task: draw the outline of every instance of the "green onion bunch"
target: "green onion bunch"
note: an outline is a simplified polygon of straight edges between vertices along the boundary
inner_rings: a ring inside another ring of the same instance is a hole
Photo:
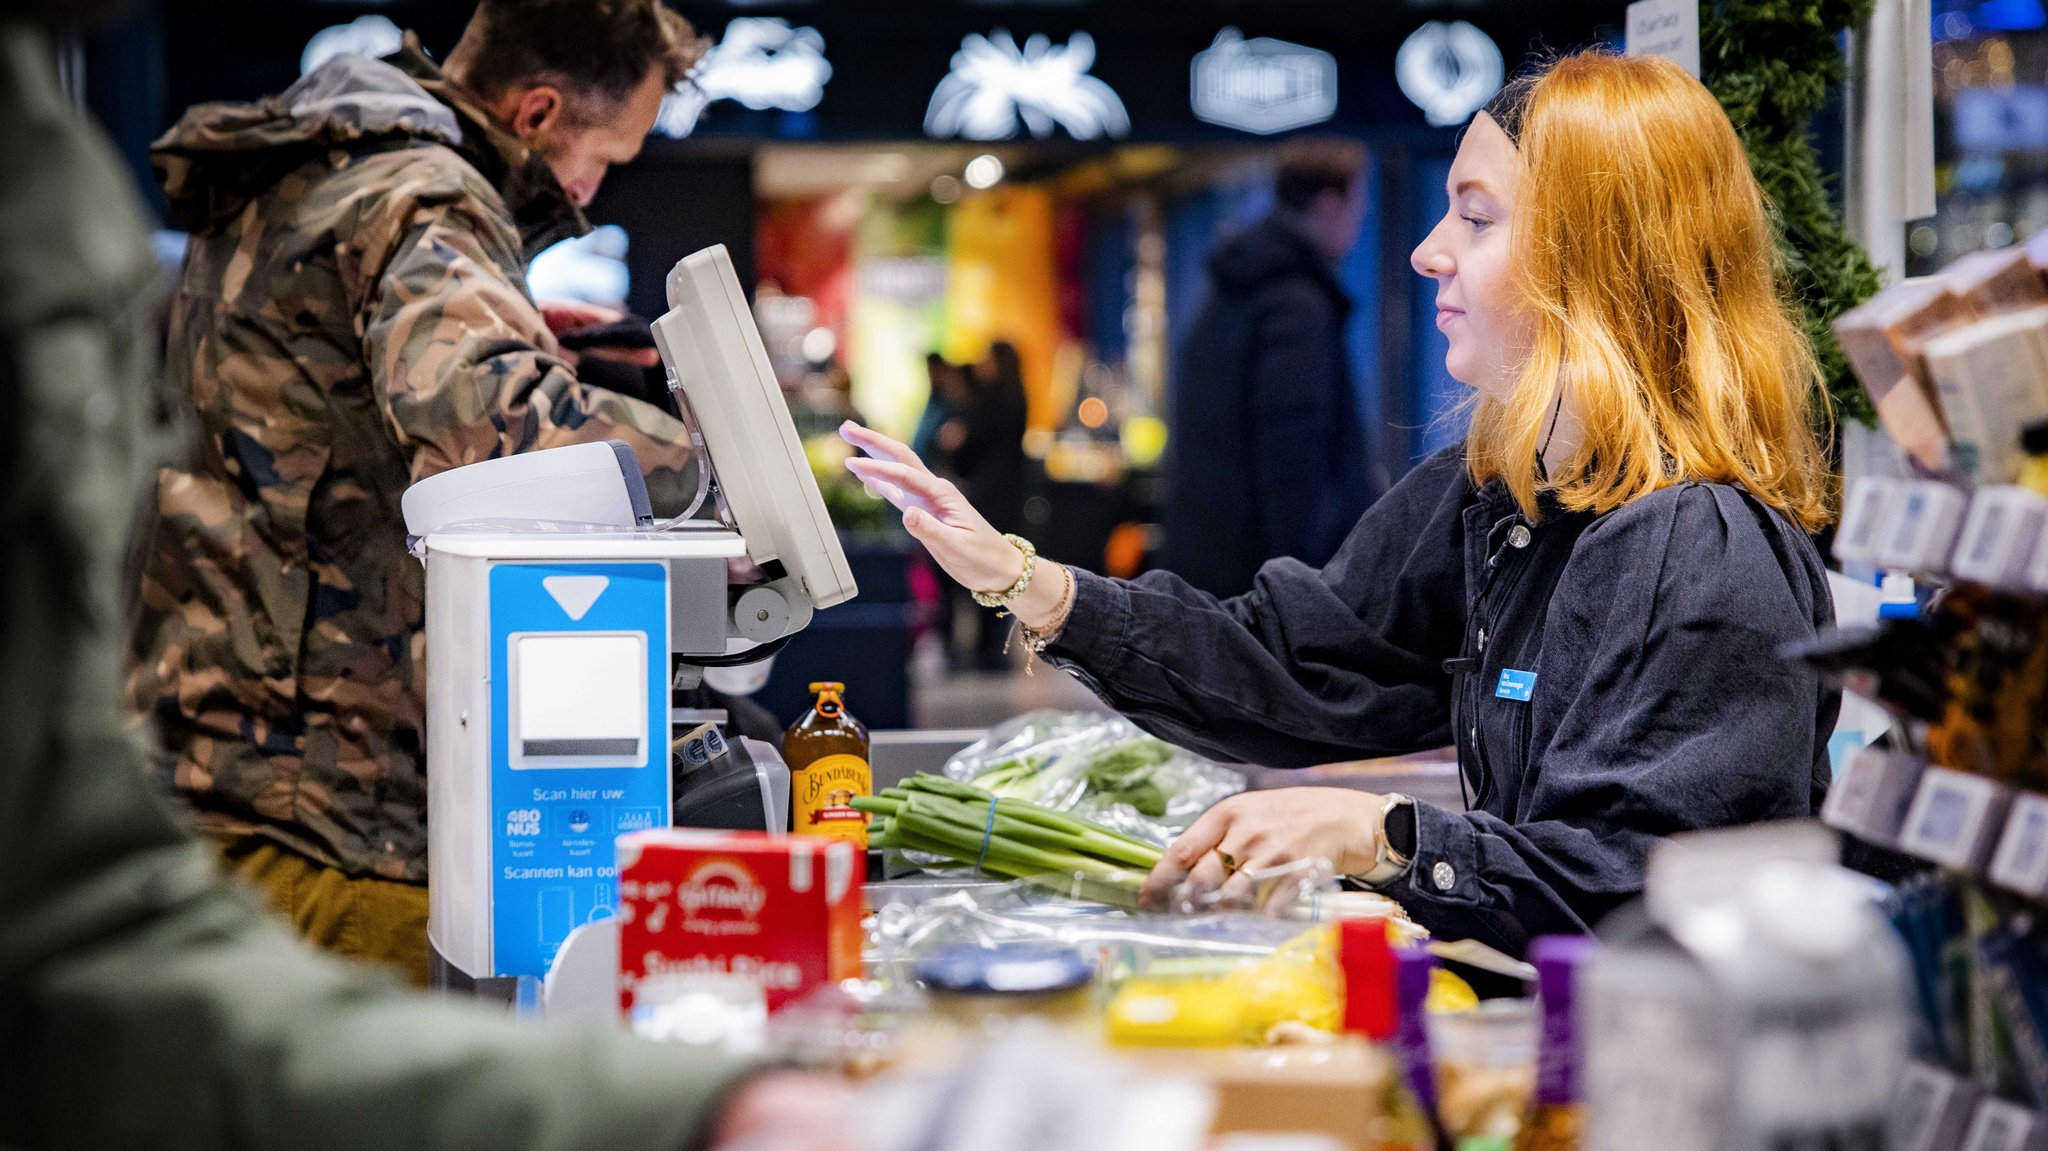
[[[1164,853],[1158,846],[1103,826],[1019,800],[998,798],[987,791],[941,776],[920,773],[898,788],[887,789],[873,797],[856,797],[852,806],[873,816],[868,837],[872,846],[925,853],[959,862],[1000,878],[1031,881],[1049,889],[1135,910],[1140,886]]]

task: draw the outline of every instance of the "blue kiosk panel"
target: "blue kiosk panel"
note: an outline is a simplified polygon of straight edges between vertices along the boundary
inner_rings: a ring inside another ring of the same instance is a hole
[[[618,901],[614,837],[623,832],[668,825],[670,818],[667,671],[669,597],[666,565],[646,562],[588,563],[499,563],[490,571],[492,868],[492,976],[545,975],[561,942],[576,925],[610,917]]]

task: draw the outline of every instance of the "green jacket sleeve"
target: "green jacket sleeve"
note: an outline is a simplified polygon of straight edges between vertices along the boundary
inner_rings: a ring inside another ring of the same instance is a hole
[[[672,1149],[698,1146],[722,1093],[745,1068],[608,1033],[570,1034],[407,992],[306,949],[217,874],[209,854],[145,783],[142,755],[120,716],[118,574],[122,529],[153,451],[141,404],[153,369],[145,334],[155,282],[134,197],[107,147],[66,108],[55,84],[48,36],[16,17],[0,17],[0,405],[0,725],[0,1144],[35,1149],[279,1149],[326,1151],[491,1148],[513,1151]]]

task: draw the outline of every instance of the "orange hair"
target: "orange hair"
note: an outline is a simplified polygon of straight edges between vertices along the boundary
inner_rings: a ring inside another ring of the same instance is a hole
[[[1517,140],[1521,161],[1510,266],[1534,330],[1531,351],[1508,398],[1478,397],[1466,445],[1474,480],[1502,479],[1526,515],[1536,517],[1538,488],[1549,490],[1566,509],[1605,512],[1677,482],[1736,483],[1810,532],[1831,520],[1831,477],[1814,424],[1827,416],[1814,353],[1779,286],[1774,235],[1765,200],[1730,121],[1704,86],[1666,59],[1583,53],[1556,60],[1530,89]],[[1584,440],[1542,479],[1536,462],[1562,390],[1584,428]]]

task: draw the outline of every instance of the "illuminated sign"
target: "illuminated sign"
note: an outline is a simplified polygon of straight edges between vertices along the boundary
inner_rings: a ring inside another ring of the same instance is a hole
[[[1130,134],[1130,120],[1121,99],[1106,83],[1088,73],[1095,62],[1095,45],[1088,33],[1076,31],[1063,46],[1042,34],[1032,35],[1021,48],[1007,30],[999,29],[990,36],[969,34],[951,60],[951,72],[937,85],[925,117],[924,129],[930,137],[994,140],[1016,137],[1020,124],[1033,138],[1047,138],[1059,127],[1076,139],[1121,138]]]
[[[1398,49],[1395,62],[1396,79],[1403,93],[1424,112],[1429,125],[1440,127],[1462,124],[1498,92],[1505,77],[1505,62],[1496,44],[1483,31],[1466,22],[1432,21],[1417,28]]]
[[[374,59],[396,52],[402,46],[403,34],[394,22],[382,15],[365,15],[349,23],[324,28],[309,39],[301,57],[301,75],[308,74],[335,56],[352,54]]]
[[[1245,39],[1235,26],[1220,31],[1212,46],[1195,55],[1191,68],[1191,101],[1194,115],[1202,121],[1258,134],[1269,134],[1330,120],[1337,108],[1337,62],[1330,53],[1271,38]]]
[[[729,22],[718,44],[708,51],[690,76],[665,97],[653,131],[672,137],[682,138],[692,133],[705,106],[720,100],[733,100],[753,110],[809,111],[818,105],[833,70],[824,55],[824,39],[815,27],[793,27],[780,18],[738,18]]]

